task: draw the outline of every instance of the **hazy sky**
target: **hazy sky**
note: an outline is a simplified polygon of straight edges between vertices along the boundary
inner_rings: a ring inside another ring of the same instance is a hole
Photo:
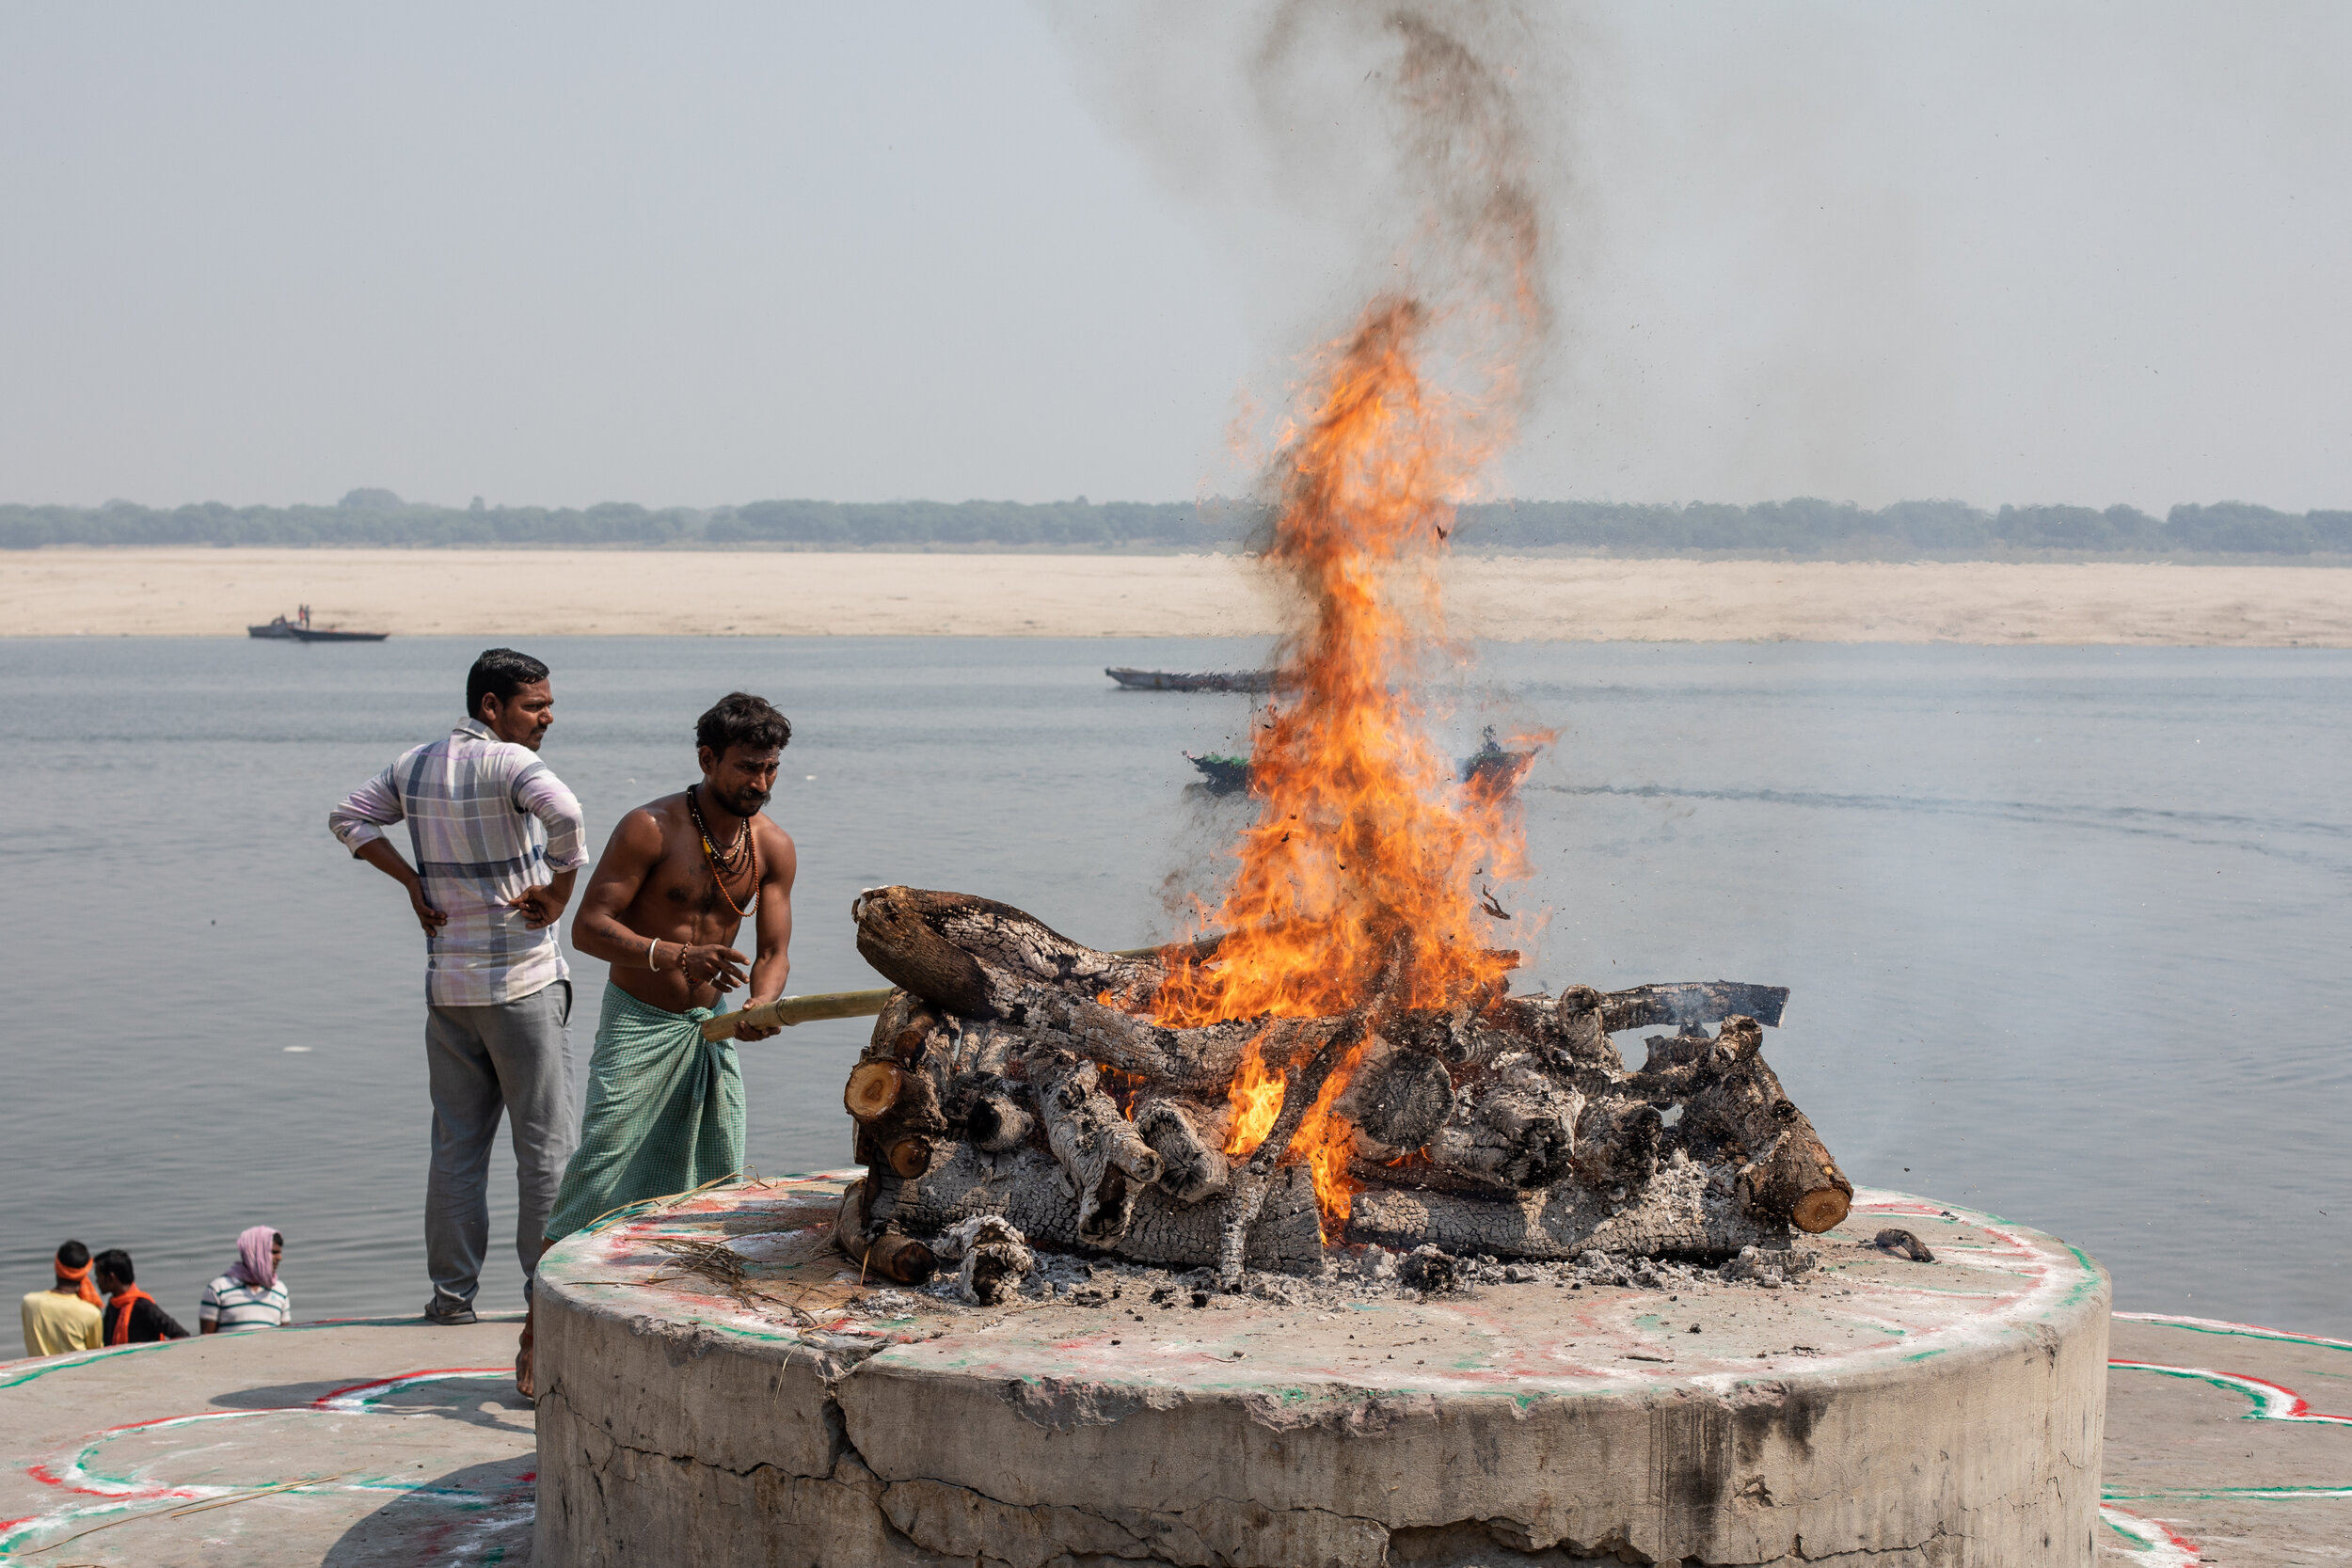
[[[1379,163],[1336,81],[1269,135],[1244,69],[1257,8],[942,5],[447,6],[18,5],[0,8],[0,500],[325,501],[365,483],[440,501],[712,503],[769,497],[1180,499],[1239,483],[1228,435],[1242,389],[1275,397],[1296,353],[1344,321],[1380,258],[1363,245],[1364,169]],[[1638,499],[1957,497],[1978,502],[2243,499],[2351,507],[2352,6],[1681,4],[1546,6],[1561,47],[1521,77],[1553,146],[1559,332],[1502,493]]]

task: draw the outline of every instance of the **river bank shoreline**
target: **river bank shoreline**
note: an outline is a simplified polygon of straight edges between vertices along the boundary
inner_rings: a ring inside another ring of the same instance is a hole
[[[0,555],[0,636],[230,636],[308,602],[316,620],[411,636],[701,635],[739,636],[1202,637],[1272,635],[1282,624],[1280,594],[1251,559],[1235,555],[1089,555],[546,550],[57,548]],[[1455,557],[1443,568],[1454,633],[1502,641],[1773,641],[2293,647],[2352,647],[2352,572],[2331,567],[2095,563],[1796,562],[1489,555]]]

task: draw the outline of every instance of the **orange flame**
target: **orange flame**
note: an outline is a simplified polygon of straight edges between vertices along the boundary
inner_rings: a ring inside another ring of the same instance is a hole
[[[1276,514],[1265,562],[1291,575],[1313,618],[1279,650],[1283,674],[1254,737],[1251,775],[1260,813],[1236,847],[1240,866],[1212,920],[1230,933],[1210,960],[1178,965],[1152,1005],[1157,1022],[1181,1026],[1250,1018],[1330,1016],[1362,1003],[1393,955],[1403,959],[1389,999],[1401,1007],[1450,1006],[1505,972],[1509,961],[1487,951],[1488,923],[1476,899],[1477,881],[1525,874],[1517,816],[1505,790],[1464,787],[1429,733],[1414,690],[1427,650],[1445,644],[1435,565],[1485,446],[1471,436],[1479,421],[1423,381],[1415,354],[1424,311],[1412,300],[1384,299],[1368,308],[1353,335],[1327,349],[1325,369],[1278,457]],[[1311,1164],[1327,1222],[1345,1220],[1349,1127],[1329,1109],[1363,1053],[1361,1045],[1327,1079],[1287,1155]],[[1231,1093],[1236,1117],[1229,1153],[1258,1147],[1279,1104],[1279,1076],[1268,1074],[1253,1044]]]
[[[1243,1157],[1254,1152],[1272,1128],[1284,1099],[1285,1082],[1280,1074],[1270,1071],[1264,1064],[1261,1039],[1250,1042],[1228,1092],[1232,1114],[1231,1130],[1223,1150],[1230,1157]]]
[[[1352,1143],[1349,1124],[1330,1111],[1331,1104],[1359,1065],[1368,1045],[1360,1041],[1328,1078],[1300,1127],[1292,1147],[1305,1151],[1323,1219],[1324,1241],[1327,1242],[1345,1227],[1354,1194],[1361,1188],[1349,1170]]]

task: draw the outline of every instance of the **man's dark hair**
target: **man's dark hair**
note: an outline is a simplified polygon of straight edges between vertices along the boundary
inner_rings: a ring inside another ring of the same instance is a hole
[[[792,731],[788,720],[763,698],[738,691],[725,696],[698,719],[695,733],[698,746],[709,748],[715,756],[723,757],[729,746],[741,746],[758,752],[780,750],[788,744]]]
[[[135,1282],[135,1274],[132,1259],[126,1251],[118,1248],[105,1250],[95,1257],[94,1274],[108,1276],[127,1286]]]
[[[521,687],[549,679],[549,670],[543,662],[509,648],[485,649],[469,670],[467,686],[468,717],[480,720],[483,697],[486,694],[497,696],[502,705],[512,701]]]
[[[85,1244],[76,1240],[69,1240],[58,1248],[56,1257],[57,1262],[67,1269],[80,1269],[90,1261],[90,1253]]]

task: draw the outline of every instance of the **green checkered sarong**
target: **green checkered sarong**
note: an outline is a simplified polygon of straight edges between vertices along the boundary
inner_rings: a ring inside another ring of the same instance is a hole
[[[618,1208],[650,1197],[682,1193],[741,1169],[745,1150],[745,1099],[735,1046],[731,1041],[706,1041],[697,1026],[712,1013],[704,1007],[677,1013],[649,1006],[608,982],[590,1067],[590,1083],[579,1145],[568,1164],[545,1234],[558,1241]]]

